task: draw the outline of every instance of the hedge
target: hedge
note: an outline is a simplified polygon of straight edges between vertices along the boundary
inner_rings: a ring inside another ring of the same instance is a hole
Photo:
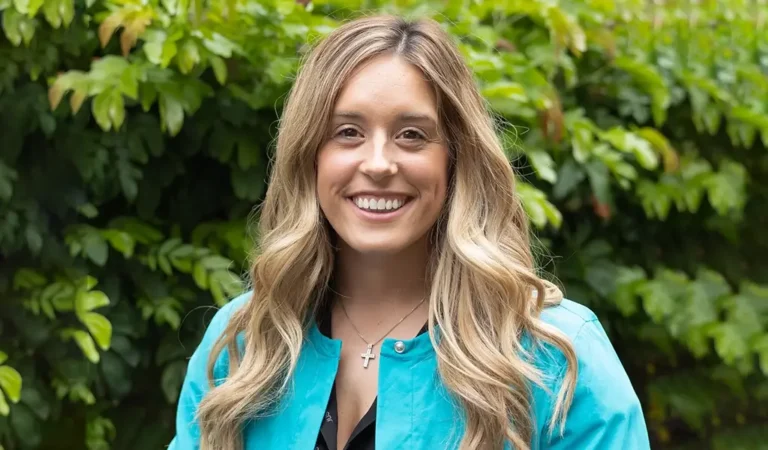
[[[520,176],[519,193],[535,227],[541,267],[563,286],[567,296],[596,310],[608,331],[641,397],[655,449],[763,449],[768,441],[768,205],[768,11],[766,0],[620,1],[449,0],[445,1],[137,0],[0,0],[0,337],[0,449],[160,449],[172,437],[174,408],[187,361],[214,309],[245,288],[254,209],[265,192],[279,112],[300,58],[309,44],[351,17],[380,11],[437,18],[458,41],[487,100],[499,117],[500,132]]]

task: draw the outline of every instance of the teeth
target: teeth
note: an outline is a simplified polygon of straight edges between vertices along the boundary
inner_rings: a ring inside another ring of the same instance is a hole
[[[372,211],[389,211],[398,209],[404,205],[405,201],[400,199],[367,198],[359,197],[354,198],[354,202],[359,208]]]

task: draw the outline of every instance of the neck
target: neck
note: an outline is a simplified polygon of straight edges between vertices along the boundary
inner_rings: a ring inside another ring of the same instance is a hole
[[[426,271],[429,255],[427,241],[423,240],[397,254],[363,254],[354,250],[342,242],[337,254],[334,278],[334,290],[342,297],[345,304],[413,305],[428,295],[428,283],[426,277]]]

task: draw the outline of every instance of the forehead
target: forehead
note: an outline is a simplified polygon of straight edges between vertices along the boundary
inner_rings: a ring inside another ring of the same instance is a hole
[[[357,69],[343,87],[335,105],[335,112],[350,110],[360,111],[366,115],[383,115],[409,113],[428,116],[437,121],[438,117],[436,97],[432,86],[421,71],[413,65],[396,56],[390,55],[384,55],[373,58]]]

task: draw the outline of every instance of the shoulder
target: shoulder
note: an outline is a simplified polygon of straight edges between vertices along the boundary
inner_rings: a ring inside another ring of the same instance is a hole
[[[553,326],[565,334],[569,337],[573,338],[577,336],[584,326],[592,322],[598,321],[597,317],[593,311],[587,307],[569,299],[563,299],[561,303],[555,306],[547,307],[541,313],[541,320]]]
[[[250,301],[253,292],[249,291],[237,296],[221,307],[217,309],[212,318],[206,326],[204,334],[190,361],[190,369],[198,369],[204,373],[208,360],[209,356],[217,340],[224,332],[233,315]],[[228,366],[226,354],[227,350],[223,349],[222,353],[218,356],[215,369],[217,377],[225,376],[228,371]]]
[[[565,299],[558,305],[545,308],[542,312],[540,317],[542,321],[558,330],[565,335],[573,347],[576,358],[579,383],[587,382],[599,376],[608,377],[615,375],[626,376],[623,366],[606,332],[596,314],[589,308],[570,300]],[[543,353],[538,356],[546,360],[544,365],[551,371],[562,372],[565,364],[565,357],[560,351],[548,346],[542,346]]]
[[[248,291],[234,298],[217,310],[208,328],[216,329],[220,328],[219,332],[223,331],[234,313],[246,305],[250,300],[253,293],[252,291]]]
[[[541,313],[541,319],[566,335],[575,350],[577,377],[571,408],[566,420],[566,435],[578,435],[592,427],[607,427],[622,424],[629,427],[627,432],[641,440],[646,438],[642,407],[627,373],[609,337],[595,313],[588,308],[570,300],[565,300],[559,305],[547,308]],[[538,411],[547,417],[538,417],[539,425],[546,425],[551,417],[557,393],[562,386],[565,369],[565,359],[562,353],[548,351],[541,366],[547,379],[547,390],[536,390],[537,401],[546,406]]]

